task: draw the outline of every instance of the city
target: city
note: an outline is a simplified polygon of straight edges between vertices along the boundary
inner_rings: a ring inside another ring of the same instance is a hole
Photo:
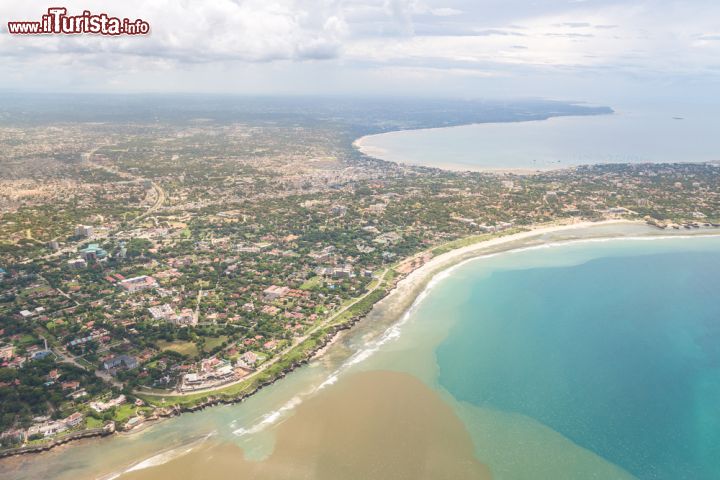
[[[3,142],[14,147],[5,151],[2,202],[2,330],[3,446],[36,445],[76,432],[126,430],[214,398],[239,399],[307,360],[339,330],[357,320],[400,279],[429,260],[439,247],[461,239],[474,241],[515,232],[537,225],[617,218],[640,220],[667,229],[713,228],[719,220],[720,168],[713,164],[637,165],[595,165],[521,175],[513,173],[458,173],[388,163],[363,156],[330,129],[234,124],[192,125],[128,125],[114,126],[110,136],[106,125],[37,127],[24,133],[8,126],[1,130]],[[24,167],[12,167],[20,157]]]

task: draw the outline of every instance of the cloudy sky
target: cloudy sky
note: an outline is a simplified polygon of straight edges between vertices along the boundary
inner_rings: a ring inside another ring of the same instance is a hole
[[[605,103],[633,98],[696,97],[720,91],[720,2],[716,0],[293,0],[125,0],[5,1],[0,5],[0,58],[0,89],[14,90],[139,92],[170,91],[184,92],[385,94],[572,98]],[[153,29],[148,37],[48,36],[12,36],[7,33],[6,21],[39,19],[48,7],[61,5],[78,15],[82,10],[147,20]]]

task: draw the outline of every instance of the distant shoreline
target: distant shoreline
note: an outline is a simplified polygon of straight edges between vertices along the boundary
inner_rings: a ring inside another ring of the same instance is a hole
[[[434,169],[455,172],[472,172],[525,175],[573,169],[584,166],[652,164],[711,164],[717,162],[717,145],[701,115],[693,118],[693,123],[678,127],[678,121],[653,111],[629,110],[617,112],[568,115],[551,115],[544,118],[518,119],[507,121],[476,122],[419,128],[404,128],[361,136],[352,142],[352,148],[361,155],[407,167]],[[659,136],[660,142],[648,142],[650,136]],[[669,138],[679,138],[674,144]]]
[[[402,129],[364,135],[352,141],[352,147],[364,155],[379,160],[415,167],[431,168],[455,172],[504,173],[526,175],[573,167],[575,165],[564,165],[560,167],[531,168],[525,167],[486,167],[460,163],[444,163],[440,165],[434,165],[418,163],[411,160],[396,160],[385,157],[387,151],[379,147],[375,147],[367,144],[368,140],[373,137],[393,135],[408,132],[418,132],[439,130],[454,129],[471,126],[496,125],[502,125],[520,123],[545,122],[549,120],[570,117],[590,117],[610,115],[616,115],[615,111],[604,113],[583,114],[567,115],[553,115],[540,119],[521,119],[510,121],[475,122],[462,124],[443,126]]]
[[[428,252],[447,249],[434,256],[424,264],[397,280],[371,308],[367,313],[353,317],[330,332],[316,348],[308,352],[306,358],[287,367],[277,376],[262,383],[250,391],[231,397],[223,397],[221,389],[211,391],[198,403],[172,407],[157,419],[145,421],[142,427],[124,432],[114,431],[115,434],[132,435],[145,430],[173,417],[215,406],[240,403],[264,388],[273,384],[294,370],[313,360],[320,358],[331,348],[341,335],[352,329],[354,325],[363,320],[373,311],[386,320],[389,327],[397,324],[409,310],[437,275],[447,271],[463,262],[487,255],[501,254],[525,248],[586,239],[622,239],[624,235],[612,231],[594,236],[582,237],[572,236],[574,231],[616,226],[647,226],[648,230],[638,236],[676,237],[706,235],[720,235],[720,229],[701,229],[690,232],[682,231],[675,233],[657,229],[657,233],[653,234],[654,227],[641,220],[612,219],[599,221],[561,222],[528,226],[526,230],[502,233],[464,245],[454,246],[454,242],[438,246],[407,258],[414,258]],[[50,450],[62,444],[72,446],[76,439],[70,439],[56,444],[52,441],[44,447],[29,449],[13,449],[0,455],[0,460],[14,456]],[[546,237],[564,233],[571,234],[567,237],[546,238]],[[469,237],[458,241],[463,242],[474,238]],[[77,438],[86,438],[91,435],[84,435]]]

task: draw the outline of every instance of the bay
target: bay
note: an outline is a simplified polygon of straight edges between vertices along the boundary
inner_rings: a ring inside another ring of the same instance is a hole
[[[355,142],[356,146],[367,155],[394,162],[456,170],[543,170],[590,164],[619,163],[663,163],[720,161],[720,138],[716,134],[716,120],[712,112],[697,108],[686,111],[679,108],[675,110],[618,109],[614,114],[606,115],[552,117],[547,120],[499,123],[485,123],[443,128],[398,131],[362,137]]]

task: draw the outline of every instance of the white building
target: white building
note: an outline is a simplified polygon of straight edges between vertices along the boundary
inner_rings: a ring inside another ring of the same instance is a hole
[[[156,280],[152,277],[143,275],[144,276],[135,277],[121,281],[119,285],[124,288],[131,293],[148,289],[153,288],[157,286]]]
[[[152,317],[156,320],[160,319],[167,320],[171,319],[175,314],[175,313],[171,306],[167,304],[163,304],[163,305],[147,308]]]
[[[93,236],[94,232],[94,227],[86,225],[78,225],[75,229],[75,235],[77,236],[86,237],[88,238]]]

